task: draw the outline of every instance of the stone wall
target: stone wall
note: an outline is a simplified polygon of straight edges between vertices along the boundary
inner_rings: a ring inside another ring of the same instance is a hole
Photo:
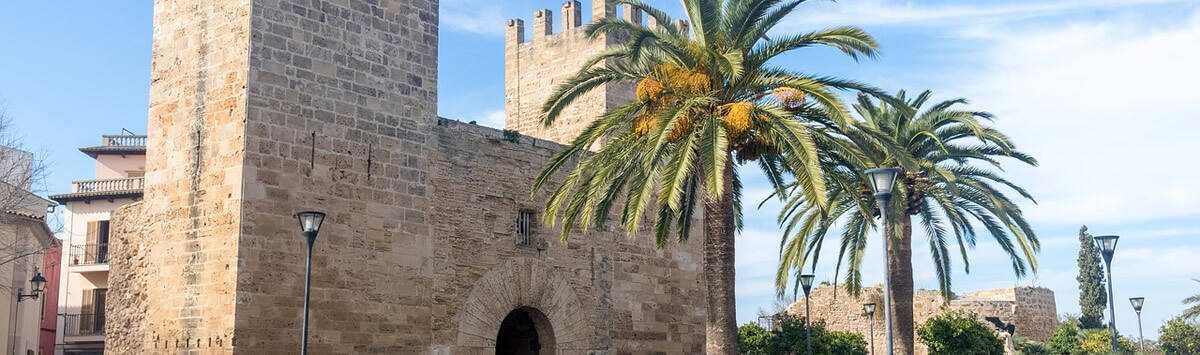
[[[514,308],[527,307],[544,314],[558,353],[698,353],[704,341],[700,242],[657,249],[648,230],[629,240],[616,225],[572,233],[570,241],[559,242],[554,227],[534,225],[534,243],[517,245],[514,233],[519,211],[540,211],[546,191],[530,194],[531,183],[543,164],[561,145],[525,137],[511,143],[500,131],[436,118],[437,0],[158,0],[155,5],[154,60],[147,168],[148,188],[143,202],[124,207],[114,214],[107,352],[116,353],[198,353],[291,354],[298,349],[303,297],[305,248],[293,213],[311,208],[329,213],[314,249],[310,347],[314,353],[493,353],[500,321]]]
[[[244,193],[237,246],[239,267],[236,311],[237,353],[292,353],[298,349],[303,299],[305,249],[294,214],[307,209],[328,212],[314,251],[310,349],[317,353],[356,352],[387,352],[420,349],[430,340],[428,297],[428,279],[423,277],[431,244],[430,187],[431,146],[436,108],[438,5],[431,0],[304,0],[253,0],[250,43],[243,185]]]
[[[628,238],[621,227],[611,224],[597,231],[577,231],[565,242],[558,241],[558,228],[543,224],[538,213],[530,246],[517,246],[516,221],[519,210],[540,211],[550,189],[544,189],[530,198],[530,186],[543,165],[561,146],[554,143],[526,137],[515,143],[504,140],[501,131],[444,119],[438,129],[438,150],[432,176],[435,230],[429,262],[435,344],[458,344],[450,347],[452,353],[494,353],[494,340],[501,321],[508,312],[522,305],[536,308],[549,315],[560,352],[643,353],[658,351],[675,354],[701,352],[704,336],[704,315],[701,243],[672,244],[660,250],[655,247],[649,223],[633,240]],[[516,294],[533,295],[566,295],[565,299],[509,296]],[[697,222],[692,233],[702,233]]]
[[[934,316],[948,309],[960,310],[976,314],[982,320],[989,316],[999,317],[1002,321],[1016,325],[1017,335],[1043,342],[1052,335],[1057,322],[1057,316],[1053,291],[1045,288],[1029,287],[1018,287],[980,291],[954,297],[947,305],[938,291],[918,290],[914,293],[914,330]],[[869,330],[873,322],[875,353],[882,353],[886,349],[884,325],[882,292],[879,287],[865,287],[859,297],[850,296],[843,288],[835,290],[831,287],[817,287],[811,292],[810,309],[813,320],[824,320],[829,329],[862,333],[869,341],[870,335]],[[804,316],[804,302],[802,298],[788,307],[787,313]],[[863,315],[862,306],[866,303],[874,303],[878,306],[873,319],[869,319]],[[917,353],[924,354],[929,351],[918,337],[915,345]]]
[[[251,12],[249,0],[180,0],[155,2],[154,12],[145,196],[143,202],[125,207],[115,214],[111,241],[112,295],[114,302],[108,303],[108,352],[120,354],[156,352],[164,349],[205,347],[212,353],[230,353],[234,331],[235,290],[239,266],[236,243],[240,217],[246,105],[247,68]]]
[[[575,75],[581,66],[595,55],[603,52],[614,44],[616,39],[604,36],[594,39],[587,38],[584,32],[581,3],[571,0],[563,4],[561,11],[563,21],[561,33],[552,33],[554,13],[547,9],[534,12],[530,41],[525,35],[525,21],[513,18],[507,22],[505,45],[505,95],[506,129],[515,130],[534,137],[567,144],[584,128],[607,110],[633,100],[633,84],[625,82],[606,84],[579,98],[563,112],[551,127],[543,127],[541,112],[543,105],[558,85]],[[616,16],[615,0],[592,0],[591,9],[592,19]],[[627,17],[636,12],[625,7],[624,12]]]

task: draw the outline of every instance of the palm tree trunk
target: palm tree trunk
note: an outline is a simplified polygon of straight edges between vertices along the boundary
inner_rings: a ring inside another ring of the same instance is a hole
[[[904,214],[898,217],[895,224],[887,224],[886,228],[887,242],[887,261],[890,269],[889,281],[892,310],[893,334],[897,354],[910,355],[914,353],[913,295],[914,295],[912,268],[912,223],[911,216]],[[898,233],[893,233],[892,228],[899,228]]]
[[[725,170],[724,193],[718,198],[704,198],[704,277],[706,292],[707,315],[706,320],[706,354],[738,354],[736,324],[735,281],[735,265],[734,224],[732,192],[733,167],[730,163]]]

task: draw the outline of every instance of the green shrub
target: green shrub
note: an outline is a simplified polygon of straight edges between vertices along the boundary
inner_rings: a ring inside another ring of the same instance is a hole
[[[768,331],[755,324],[747,324],[739,327],[739,347],[744,354],[805,354],[805,330],[803,317],[783,316],[776,320],[778,322],[776,331]],[[812,348],[813,354],[828,354],[832,355],[853,354],[867,354],[867,343],[863,335],[853,332],[832,331],[827,329],[822,321],[811,324]]]
[[[1017,335],[1014,339],[1014,345],[1015,349],[1019,354],[1030,355],[1047,355],[1051,354],[1049,348],[1043,343],[1024,338]]]
[[[1160,328],[1159,346],[1165,354],[1171,355],[1178,354],[1200,354],[1200,324],[1190,323],[1180,318],[1176,318],[1169,321]]]
[[[744,354],[753,355],[768,354],[770,349],[770,343],[772,336],[770,332],[758,325],[753,323],[749,323],[738,327],[738,342],[739,348]]]
[[[930,355],[991,355],[1004,353],[1004,346],[1001,340],[990,327],[976,319],[973,315],[957,311],[949,311],[936,316],[930,319],[918,329],[918,335],[922,342],[928,346]]]
[[[811,324],[812,348],[813,354],[867,354],[866,342],[861,334],[849,332],[828,331],[823,322],[819,321]],[[773,338],[771,344],[771,354],[778,354],[797,353],[802,355],[805,351],[805,331],[803,318],[791,316],[785,316],[778,319],[780,323],[777,331],[773,332]]]
[[[1075,321],[1071,320],[1067,320],[1059,324],[1054,333],[1047,341],[1047,347],[1050,353],[1055,354],[1078,354],[1082,353],[1080,346],[1080,331]]]
[[[1079,347],[1082,352],[1090,354],[1107,354],[1111,353],[1111,333],[1106,329],[1095,329],[1084,332],[1081,338]],[[1125,337],[1119,337],[1118,342],[1118,353],[1125,354],[1133,354],[1137,348],[1134,342]]]
[[[827,331],[822,338],[824,339],[823,344],[827,345],[825,354],[866,354],[868,345],[863,335],[859,333],[852,332],[832,331]],[[816,348],[814,345],[814,350],[816,353]]]

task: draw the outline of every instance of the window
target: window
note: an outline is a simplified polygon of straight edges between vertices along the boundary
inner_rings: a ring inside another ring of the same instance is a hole
[[[95,289],[84,289],[78,322],[78,331],[79,335],[86,335],[103,334],[105,320],[106,288],[99,288]]]
[[[107,245],[109,240],[110,224],[106,219],[102,221],[92,221],[88,222],[87,227],[86,240],[80,252],[84,263],[86,264],[107,263]],[[80,264],[77,260],[74,264]],[[76,260],[80,259],[76,256]]]
[[[531,245],[533,234],[533,230],[534,212],[530,210],[520,210],[518,216],[516,223],[517,243],[518,246],[527,246]]]
[[[144,175],[144,171],[142,170],[135,170],[131,171],[126,171],[126,173],[127,177],[132,178],[139,177],[143,177]]]

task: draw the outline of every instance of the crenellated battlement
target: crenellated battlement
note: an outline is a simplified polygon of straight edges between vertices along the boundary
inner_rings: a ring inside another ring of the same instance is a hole
[[[569,0],[562,4],[559,14],[561,23],[559,33],[554,31],[555,13],[548,9],[541,9],[534,12],[531,18],[530,30],[526,32],[526,22],[521,19],[509,19],[506,24],[505,61],[506,121],[505,128],[531,136],[567,144],[589,123],[608,109],[632,99],[632,83],[609,83],[578,99],[551,127],[543,127],[540,108],[558,85],[572,76],[594,55],[605,51],[620,41],[618,37],[606,36],[588,38],[581,29],[585,26],[583,6],[578,0]],[[642,10],[626,5],[618,7],[615,0],[591,0],[589,23],[619,15],[624,20],[651,28],[659,26],[653,17],[643,16]],[[677,26],[685,29],[687,24],[681,21]]]
[[[560,36],[571,36],[576,34],[576,30],[584,26],[583,8],[580,2],[576,0],[570,0],[563,3],[560,10],[562,25],[561,33],[554,33],[554,13],[549,9],[541,9],[534,12],[531,17],[532,21],[529,37],[526,36],[525,27],[525,21],[519,18],[509,19],[506,24],[506,44],[527,44],[533,42],[538,42]],[[616,16],[616,5],[614,0],[592,0],[590,21]],[[622,17],[633,22],[641,23],[641,11],[624,5]]]

